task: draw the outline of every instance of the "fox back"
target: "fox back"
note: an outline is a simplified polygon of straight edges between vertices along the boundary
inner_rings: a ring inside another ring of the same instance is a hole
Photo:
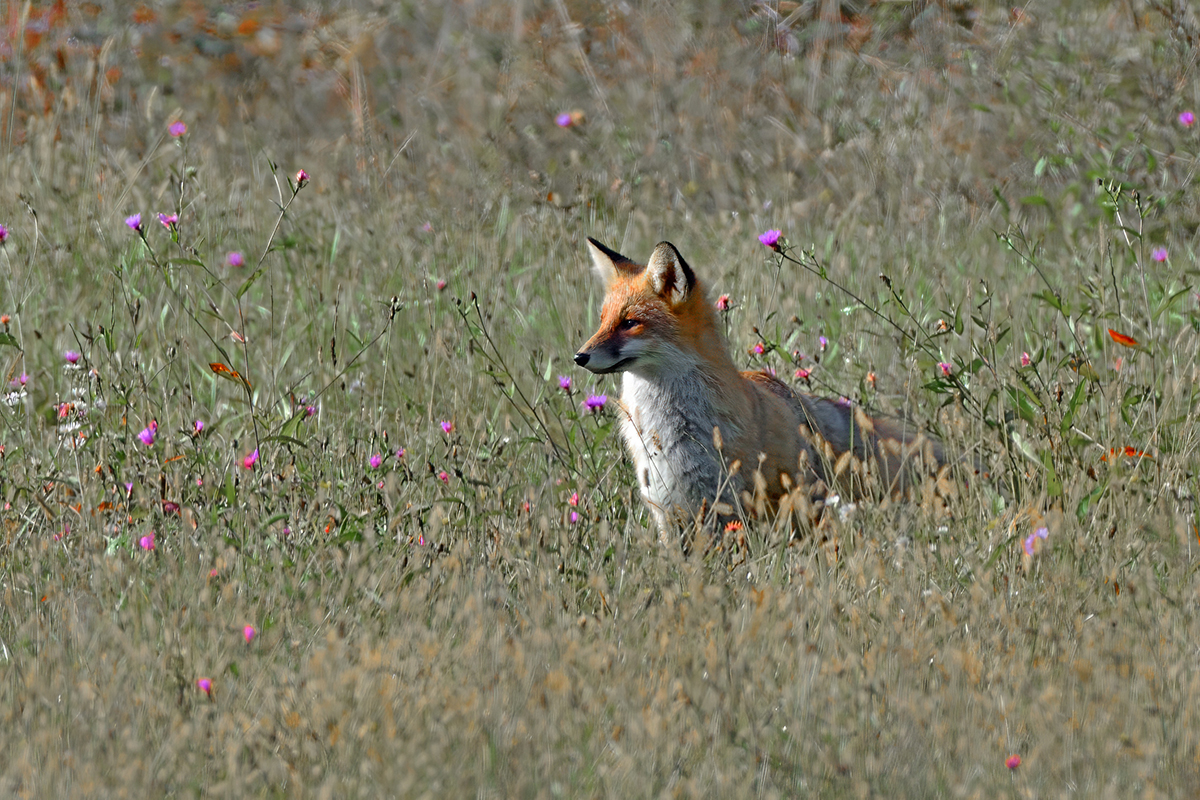
[[[662,532],[693,523],[711,511],[717,521],[789,511],[816,517],[826,492],[835,486],[855,497],[872,481],[888,495],[907,492],[916,478],[945,464],[941,444],[898,420],[871,417],[850,404],[796,392],[772,375],[761,371],[739,372],[733,363],[717,315],[695,273],[671,243],[658,243],[645,267],[588,238],[594,268],[606,287],[599,328],[575,355],[575,363],[597,374],[622,373],[622,436],[633,461],[640,490]]]

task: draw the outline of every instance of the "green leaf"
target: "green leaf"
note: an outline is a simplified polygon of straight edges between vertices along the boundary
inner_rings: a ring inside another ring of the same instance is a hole
[[[1036,194],[1023,197],[1020,201],[1022,205],[1033,206],[1048,206],[1050,205],[1047,199],[1042,194]]]
[[[265,261],[246,280],[239,288],[236,294],[236,299],[240,299],[262,275],[265,271],[266,267]]]
[[[265,436],[262,441],[265,442],[279,442],[289,444],[303,448],[307,448],[307,444],[293,437],[281,434]]]
[[[8,332],[0,332],[0,345],[6,345],[21,350],[18,340]]]
[[[1067,411],[1063,418],[1059,431],[1065,435],[1070,428],[1074,420],[1086,393],[1087,383],[1080,382],[1077,386],[1069,403]]]
[[[1103,482],[1094,488],[1094,489],[1081,499],[1076,509],[1076,515],[1078,520],[1082,523],[1091,507],[1095,502],[1099,501],[1107,489],[1107,482]]]

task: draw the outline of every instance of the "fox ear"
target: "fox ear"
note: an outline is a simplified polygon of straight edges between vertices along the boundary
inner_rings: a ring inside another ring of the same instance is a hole
[[[643,268],[624,256],[612,250],[589,236],[587,240],[592,259],[594,270],[606,287],[615,282],[622,274],[630,276],[639,274]]]
[[[657,245],[650,258],[646,268],[651,285],[659,296],[675,304],[682,302],[687,299],[695,287],[696,281],[694,273],[675,247],[670,242],[662,242]]]

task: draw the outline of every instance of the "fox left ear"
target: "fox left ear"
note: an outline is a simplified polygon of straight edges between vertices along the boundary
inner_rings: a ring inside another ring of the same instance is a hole
[[[694,273],[675,247],[670,242],[661,242],[655,248],[646,266],[646,273],[652,286],[658,295],[674,304],[682,303],[694,289],[696,281]]]
[[[591,255],[594,270],[606,287],[613,285],[622,274],[631,276],[641,273],[641,268],[626,257],[604,245],[595,239],[588,237],[587,241]]]

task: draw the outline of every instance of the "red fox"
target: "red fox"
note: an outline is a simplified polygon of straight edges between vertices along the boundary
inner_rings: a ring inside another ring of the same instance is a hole
[[[634,463],[639,488],[663,535],[681,525],[721,523],[766,513],[791,512],[817,518],[826,492],[836,489],[854,497],[863,493],[872,474],[888,497],[903,493],[946,463],[941,443],[897,419],[873,418],[849,403],[799,393],[764,371],[739,372],[732,361],[715,309],[692,269],[669,241],[658,244],[644,267],[588,237],[593,266],[606,287],[599,329],[574,356],[575,363],[597,374],[622,372],[622,435]]]

